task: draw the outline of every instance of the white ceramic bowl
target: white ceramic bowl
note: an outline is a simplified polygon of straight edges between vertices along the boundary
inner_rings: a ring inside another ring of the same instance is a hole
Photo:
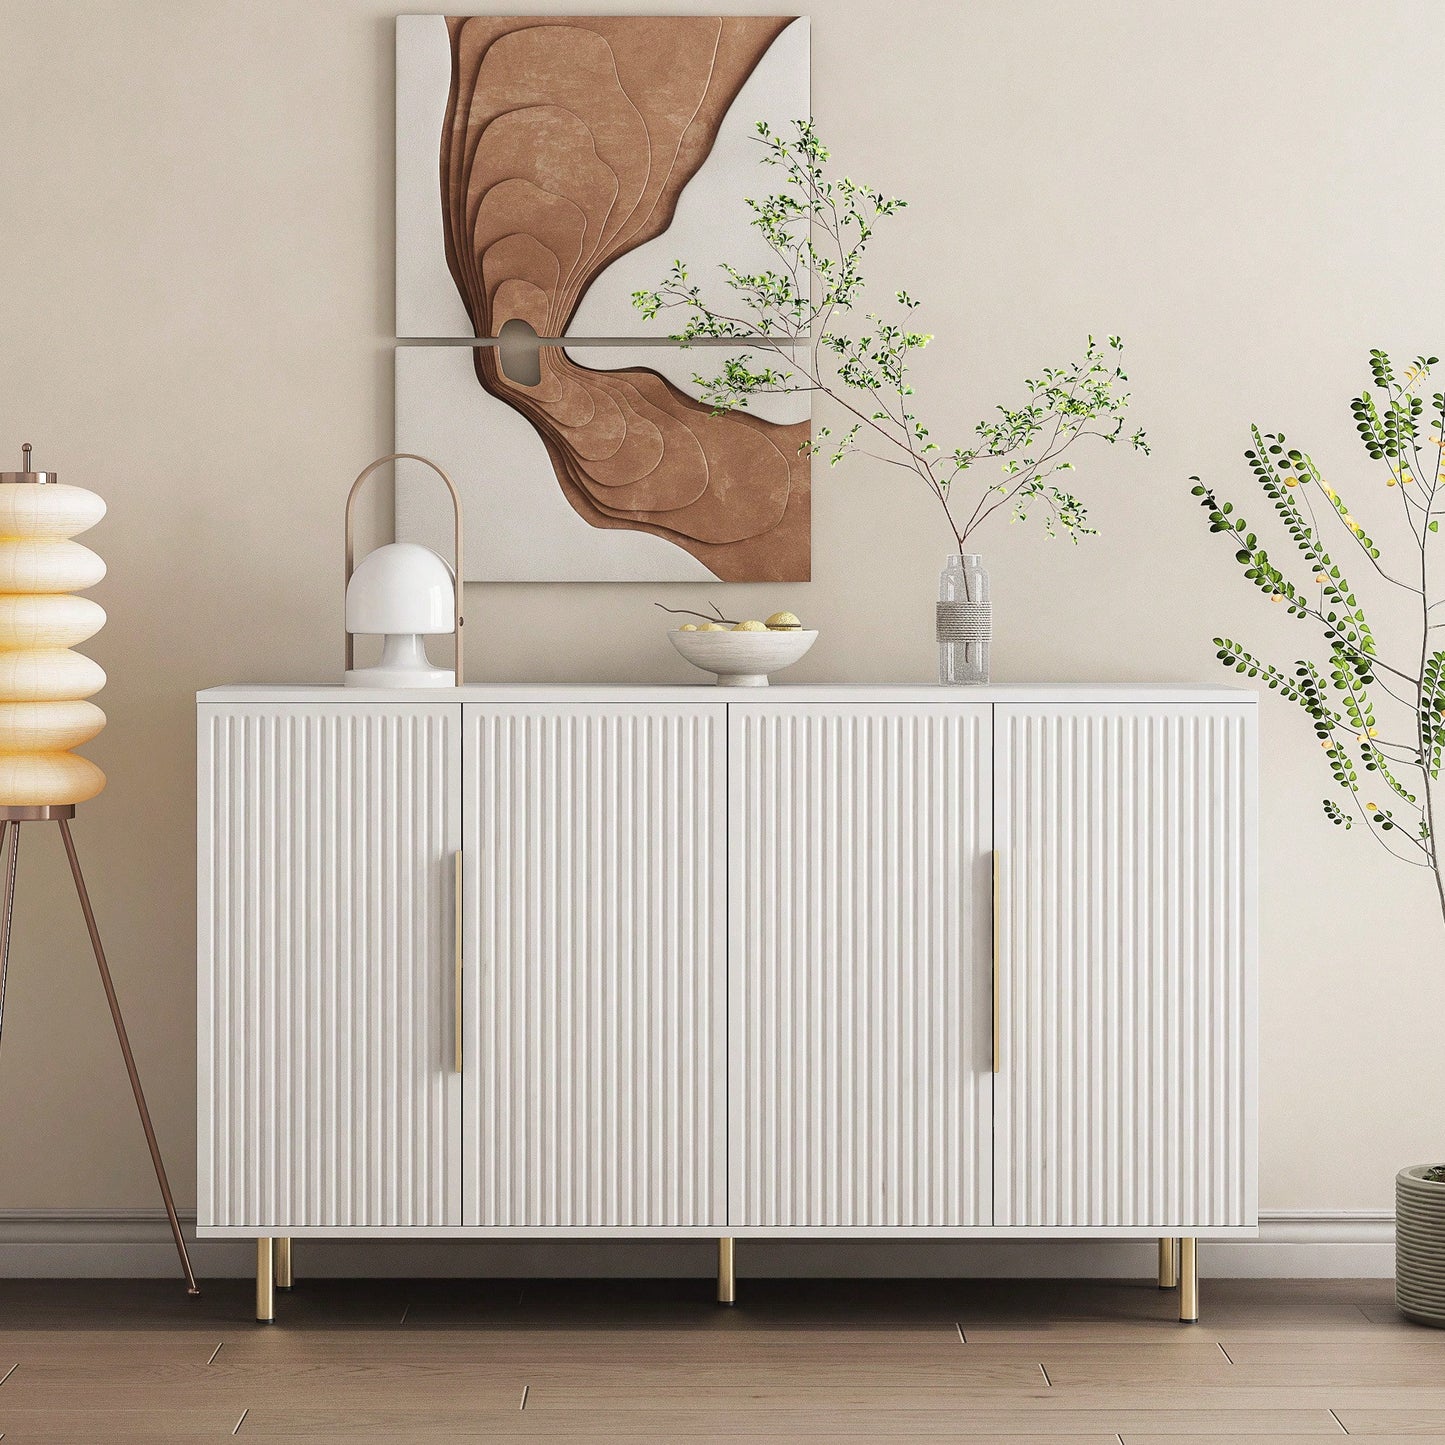
[[[817,630],[801,630],[756,632],[706,631],[686,632],[673,629],[667,633],[679,653],[696,667],[716,674],[716,684],[727,686],[762,687],[768,685],[768,674],[786,668],[804,656],[818,636]]]

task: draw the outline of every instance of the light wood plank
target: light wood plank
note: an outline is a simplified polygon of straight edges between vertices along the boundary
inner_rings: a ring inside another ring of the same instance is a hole
[[[12,1360],[23,1358],[66,1359],[107,1358],[137,1360],[148,1358],[158,1360],[206,1360],[219,1343],[234,1333],[234,1324],[231,1329],[215,1328],[205,1332],[113,1329],[102,1330],[78,1328],[60,1330],[0,1329],[0,1358]]]
[[[336,1336],[269,1331],[227,1338],[220,1359],[231,1361],[337,1362],[452,1363],[519,1361],[612,1364],[645,1361],[664,1363],[766,1362],[780,1360],[825,1363],[849,1359],[874,1360],[882,1364],[920,1362],[949,1366],[972,1360],[953,1327],[914,1338],[900,1339],[887,1332],[860,1333],[847,1331],[765,1332],[700,1334],[618,1328],[587,1331],[562,1330],[385,1332]],[[986,1358],[1034,1362],[1038,1352],[1027,1349]]]
[[[1048,1346],[1038,1349],[1047,1378],[1057,1388],[1115,1387],[1136,1383],[1152,1389],[1174,1385],[1235,1387],[1241,1384],[1235,1368],[1217,1347],[1203,1353],[1113,1349],[1086,1357],[1077,1354],[1067,1355]]]
[[[913,1408],[984,1410],[1012,1405],[1044,1415],[1072,1409],[1118,1411],[1130,1409],[1195,1411],[1294,1409],[1326,1412],[1332,1408],[1374,1409],[1397,1405],[1424,1410],[1445,1409],[1445,1380],[1436,1386],[1216,1387],[1132,1384],[1051,1389],[1040,1379],[1037,1387],[1003,1389],[985,1386],[895,1387],[886,1380],[854,1384],[842,1392],[804,1386],[739,1383],[732,1387],[649,1387],[641,1392],[616,1383],[605,1387],[589,1381],[581,1387],[557,1385],[532,1389],[527,1409],[536,1412],[590,1408],[643,1411],[681,1408],[752,1410],[798,1408],[819,1401],[860,1408],[903,1410]]]
[[[200,1408],[213,1405],[236,1418],[242,1411],[264,1403],[272,1409],[307,1408],[318,1399],[317,1388],[297,1380],[274,1379],[166,1381],[129,1381],[118,1379],[80,1384],[27,1383],[18,1373],[4,1385],[0,1406],[0,1430],[9,1408],[42,1410],[57,1405],[79,1410],[113,1408],[121,1411],[145,1409],[160,1399],[173,1407]],[[448,1394],[418,1383],[409,1388],[383,1383],[372,1387],[355,1379],[331,1385],[334,1397],[360,1409],[388,1406],[400,1410],[424,1406]],[[467,1388],[458,1377],[450,1394],[473,1410],[504,1410],[517,1407],[525,1382],[520,1376],[511,1381],[479,1380]]]
[[[1049,1387],[1038,1363],[960,1361],[946,1368],[924,1363],[892,1362],[880,1367],[862,1357],[851,1363],[783,1360],[736,1365],[692,1362],[675,1365],[636,1361],[621,1364],[497,1363],[483,1360],[463,1365],[372,1361],[312,1363],[225,1361],[223,1353],[213,1364],[118,1364],[105,1362],[18,1365],[6,1387],[10,1399],[38,1390],[62,1392],[74,1400],[90,1390],[163,1391],[171,1397],[206,1393],[229,1398],[234,1391],[263,1390],[272,1398],[330,1390],[345,1397],[378,1395],[421,1396],[443,1403],[452,1397],[480,1405],[479,1392],[520,1390],[525,1383],[537,1395],[557,1390],[575,1394],[710,1394],[728,1398],[739,1392],[810,1395],[881,1391],[890,1397],[914,1391],[1020,1396]]]
[[[662,1435],[643,1430],[636,1433],[599,1435],[586,1426],[579,1426],[578,1433],[554,1433],[516,1432],[501,1426],[484,1434],[461,1434],[447,1437],[455,1441],[527,1440],[533,1442],[566,1442],[577,1445],[603,1437],[612,1445],[665,1445],[666,1440],[679,1437]],[[968,1436],[969,1445],[1120,1445],[1117,1433],[1100,1434],[996,1435]],[[686,1435],[689,1445],[787,1445],[801,1437],[796,1434],[724,1433]],[[935,1429],[918,1428],[899,1438],[943,1440],[958,1440],[958,1430],[951,1425],[941,1424]],[[269,1445],[308,1445],[319,1440],[335,1440],[335,1435],[266,1435]],[[862,1441],[881,1437],[878,1430],[852,1431],[846,1421],[841,1421],[828,1438]],[[388,1434],[385,1445],[437,1445],[438,1435]],[[1294,1437],[1293,1444],[1308,1437]],[[63,1445],[74,1445],[73,1441],[65,1440]]]
[[[1445,1445],[1445,1434],[1424,1436],[1418,1435],[1347,1435],[1337,1426],[1330,1434],[1288,1437],[1291,1445],[1344,1445],[1351,1439],[1367,1441],[1369,1445],[1420,1445],[1424,1442],[1432,1442],[1436,1445]],[[1222,1437],[1215,1435],[1173,1436],[1150,1436],[1131,1433],[1123,1438],[1125,1445],[1218,1445]]]
[[[1232,1384],[1285,1388],[1317,1387],[1335,1389],[1361,1387],[1416,1388],[1439,1388],[1445,1385],[1445,1356],[1434,1359],[1425,1358],[1340,1360],[1317,1363],[1296,1362],[1236,1366],[1230,1377]]]
[[[1202,1427],[1214,1436],[1259,1437],[1323,1433],[1335,1423],[1327,1411],[1221,1410],[1206,1415],[1184,1411],[1058,1411],[1043,1417],[1028,1410],[850,1410],[843,1407],[779,1411],[762,1421],[755,1413],[696,1409],[642,1412],[581,1410],[545,1418],[534,1413],[529,1407],[504,1419],[456,1410],[409,1412],[349,1410],[278,1411],[262,1406],[246,1417],[245,1434],[267,1438],[277,1435],[331,1437],[377,1433],[391,1439],[400,1432],[428,1433],[447,1439],[508,1428],[516,1438],[554,1436],[613,1440],[632,1437],[655,1439],[737,1438],[762,1431],[780,1439],[837,1438],[840,1434],[880,1438],[914,1438],[931,1434],[966,1439],[1096,1435],[1130,1431],[1169,1436],[1198,1433]]]
[[[1433,1442],[1437,1445],[1445,1445],[1445,1435],[1431,1435],[1347,1436],[1340,1427],[1335,1427],[1332,1433],[1287,1437],[1291,1445],[1345,1445],[1348,1440],[1357,1438],[1372,1445],[1420,1445],[1424,1442]],[[1153,1436],[1131,1433],[1123,1438],[1124,1445],[1218,1445],[1222,1437],[1214,1435],[1168,1436]]]
[[[199,1441],[232,1441],[235,1422],[212,1431],[190,1427],[144,1426],[134,1429],[116,1423],[116,1418],[101,1411],[90,1414],[72,1414],[66,1417],[68,1422],[56,1429],[41,1425],[6,1430],[3,1436],[4,1445],[77,1445],[101,1442],[105,1445],[195,1445]]]
[[[1322,1337],[1299,1333],[1271,1339],[1226,1335],[1219,1341],[1237,1365],[1295,1365],[1353,1364],[1363,1361],[1431,1361],[1445,1369],[1445,1332],[1419,1331],[1406,1337],[1373,1328],[1366,1332],[1337,1337]]]
[[[1445,1436],[1445,1408],[1347,1408],[1336,1411],[1344,1428],[1352,1435],[1366,1436],[1392,1434],[1416,1437],[1435,1434]]]
[[[4,1445],[78,1445],[78,1441],[102,1440],[108,1445],[188,1445],[211,1436],[186,1432],[129,1434],[115,1432],[104,1417],[97,1416],[88,1434],[78,1437],[74,1430],[57,1432],[40,1428],[5,1434]],[[444,1439],[448,1442],[495,1441],[565,1442],[569,1445],[583,1445],[600,1437],[584,1425],[576,1434],[517,1432],[500,1425],[478,1433],[458,1433],[443,1437],[436,1434],[388,1433],[384,1445],[437,1445]],[[1118,1436],[1111,1432],[1105,1434],[1024,1436],[1012,1435],[970,1436],[968,1445],[1118,1445]],[[799,1437],[795,1435],[740,1433],[687,1435],[688,1445],[788,1445]],[[335,1442],[337,1435],[333,1434],[271,1434],[251,1437],[266,1439],[269,1445],[313,1445],[319,1441]],[[631,1434],[607,1434],[608,1445],[665,1445],[667,1437],[641,1430]],[[946,1441],[959,1438],[956,1430],[942,1425],[935,1431],[915,1433],[904,1438]],[[844,1424],[831,1438],[860,1441],[879,1437],[877,1432],[851,1432]],[[243,1445],[247,1431],[238,1437]],[[224,1438],[233,1439],[228,1429]],[[1309,1437],[1295,1437],[1295,1443]]]
[[[0,1427],[7,1445],[35,1434],[48,1434],[52,1439],[69,1440],[74,1445],[83,1442],[193,1440],[231,1437],[241,1415],[223,1406],[174,1406],[155,1403],[137,1408],[74,1408],[55,1401],[51,1408],[13,1408],[0,1401]]]
[[[1060,1359],[1049,1349],[1040,1350],[1049,1378],[1056,1387],[1113,1388],[1134,1385],[1151,1390],[1167,1384],[1216,1387],[1236,1391],[1246,1389],[1300,1390],[1304,1389],[1407,1388],[1437,1389],[1445,1386],[1445,1357],[1404,1359],[1384,1357],[1318,1362],[1291,1362],[1252,1364],[1232,1363],[1221,1350],[1211,1359],[1192,1356],[1176,1360],[1154,1356],[1134,1359],[1132,1351],[1118,1352],[1114,1357],[1089,1360]]]

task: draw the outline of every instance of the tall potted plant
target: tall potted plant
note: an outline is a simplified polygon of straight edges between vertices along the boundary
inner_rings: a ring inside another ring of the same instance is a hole
[[[1123,342],[1113,335],[1102,345],[1089,337],[1083,357],[1025,381],[1026,400],[976,424],[968,443],[949,447],[938,443],[916,413],[910,369],[913,356],[933,338],[913,326],[920,304],[907,289],[891,289],[893,316],[865,308],[864,257],[877,224],[905,209],[906,202],[829,171],[830,156],[811,122],[797,122],[790,137],[759,123],[760,160],[779,174],[779,190],[745,203],[777,264],[757,273],[723,264],[730,301],[722,311],[708,301],[680,259],[656,289],[634,292],[633,302],[648,318],[675,311],[682,321],[674,340],[743,339],[749,348],[711,375],[694,377],[704,399],[720,411],[746,409],[754,397],[805,392],[828,404],[833,419],[816,427],[806,449],[836,465],[855,453],[912,474],[938,504],[953,547],[941,576],[937,623],[942,683],[975,683],[988,681],[991,619],[987,574],[969,544],[983,524],[999,513],[1019,522],[1039,512],[1049,533],[1075,540],[1091,533],[1084,504],[1063,485],[1075,444],[1089,437],[1111,444],[1121,439],[1129,400],[1119,359]],[[1136,450],[1149,450],[1142,429],[1125,437]]]
[[[1437,357],[1421,355],[1401,373],[1382,349],[1369,355],[1372,386],[1353,399],[1350,410],[1364,450],[1398,505],[1402,526],[1400,554],[1387,556],[1308,453],[1290,444],[1284,434],[1253,427],[1245,456],[1251,475],[1297,555],[1280,566],[1242,513],[1197,477],[1191,479],[1212,531],[1228,543],[1245,579],[1309,628],[1310,650],[1291,665],[1276,666],[1231,638],[1214,638],[1219,661],[1236,672],[1260,680],[1306,712],[1334,786],[1323,802],[1324,815],[1338,828],[1360,827],[1401,863],[1422,870],[1445,919],[1445,799],[1438,791],[1445,744],[1445,646],[1445,596],[1437,576],[1440,525],[1445,516],[1445,393],[1428,385]],[[1396,1302],[1410,1318],[1445,1328],[1445,1165],[1420,1165],[1401,1170],[1396,1179]],[[1346,574],[1346,569],[1364,568],[1405,599],[1413,621],[1403,635],[1376,630]]]

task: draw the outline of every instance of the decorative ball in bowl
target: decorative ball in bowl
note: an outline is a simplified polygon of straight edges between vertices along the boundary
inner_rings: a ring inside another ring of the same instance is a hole
[[[795,622],[789,628],[772,628],[762,623],[744,623],[731,627],[706,623],[695,629],[690,625],[668,631],[668,635],[677,651],[689,662],[700,669],[714,673],[717,686],[766,687],[769,681],[769,674],[790,666],[805,655],[817,639],[818,631],[801,629]]]

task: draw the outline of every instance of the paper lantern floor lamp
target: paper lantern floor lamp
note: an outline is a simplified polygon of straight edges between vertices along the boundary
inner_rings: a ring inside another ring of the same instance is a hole
[[[105,673],[95,662],[69,649],[97,633],[106,619],[101,606],[75,594],[97,584],[106,573],[103,559],[73,538],[103,518],[106,503],[89,490],[59,484],[57,474],[33,470],[27,442],[21,471],[0,471],[0,868],[0,1025],[1,1029],[22,826],[39,822],[58,825],[189,1292],[199,1294],[177,1217],[172,1195],[70,829],[76,805],[97,795],[106,784],[102,769],[71,750],[97,735],[105,723],[104,713],[88,699],[104,685]]]

